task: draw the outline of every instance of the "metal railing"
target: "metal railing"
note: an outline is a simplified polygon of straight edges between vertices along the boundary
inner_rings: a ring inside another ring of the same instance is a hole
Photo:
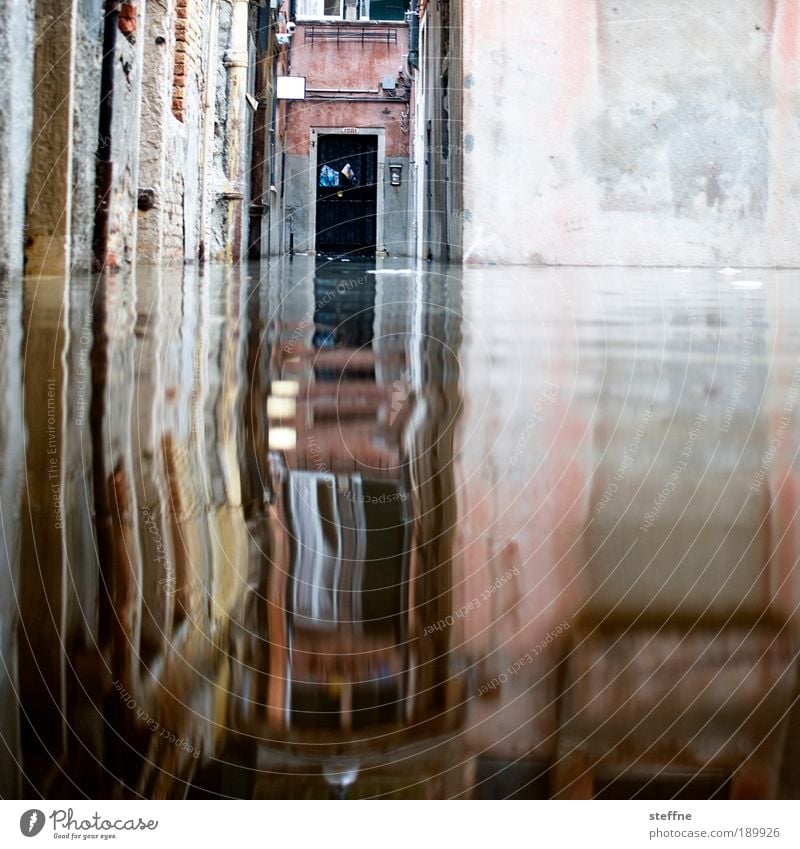
[[[334,41],[338,44],[344,42],[376,43],[397,44],[397,27],[355,26],[351,25],[326,25],[322,26],[312,25],[304,27],[304,38],[305,42],[326,41]]]

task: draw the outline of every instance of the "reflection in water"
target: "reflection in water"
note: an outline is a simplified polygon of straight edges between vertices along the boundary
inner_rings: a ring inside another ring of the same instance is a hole
[[[0,327],[2,569],[0,593],[0,792],[3,796],[304,797],[673,797],[797,795],[797,549],[800,346],[797,298],[786,275],[768,274],[761,288],[736,286],[713,272],[692,273],[507,269],[407,271],[298,259],[265,269],[139,270],[135,276],[32,281],[3,288]]]

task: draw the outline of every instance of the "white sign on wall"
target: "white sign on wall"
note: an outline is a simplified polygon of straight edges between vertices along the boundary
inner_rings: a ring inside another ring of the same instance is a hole
[[[276,82],[276,96],[278,100],[305,100],[306,96],[306,78],[299,76],[278,76]]]

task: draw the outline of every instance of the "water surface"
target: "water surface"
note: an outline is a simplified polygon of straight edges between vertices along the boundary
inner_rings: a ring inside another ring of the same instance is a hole
[[[799,298],[793,273],[646,270],[409,267],[407,263],[316,262],[300,257],[267,266],[149,269],[115,277],[12,281],[3,288],[0,342],[0,513],[2,540],[0,579],[0,790],[4,796],[324,798],[687,797],[796,795],[798,545],[800,356]]]

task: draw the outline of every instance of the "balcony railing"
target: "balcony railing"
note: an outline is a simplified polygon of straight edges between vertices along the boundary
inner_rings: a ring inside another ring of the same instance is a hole
[[[397,35],[397,27],[355,26],[351,24],[345,25],[312,25],[304,27],[304,37],[306,42],[325,41],[335,41],[337,45],[343,42],[377,43],[396,44],[398,40]]]

